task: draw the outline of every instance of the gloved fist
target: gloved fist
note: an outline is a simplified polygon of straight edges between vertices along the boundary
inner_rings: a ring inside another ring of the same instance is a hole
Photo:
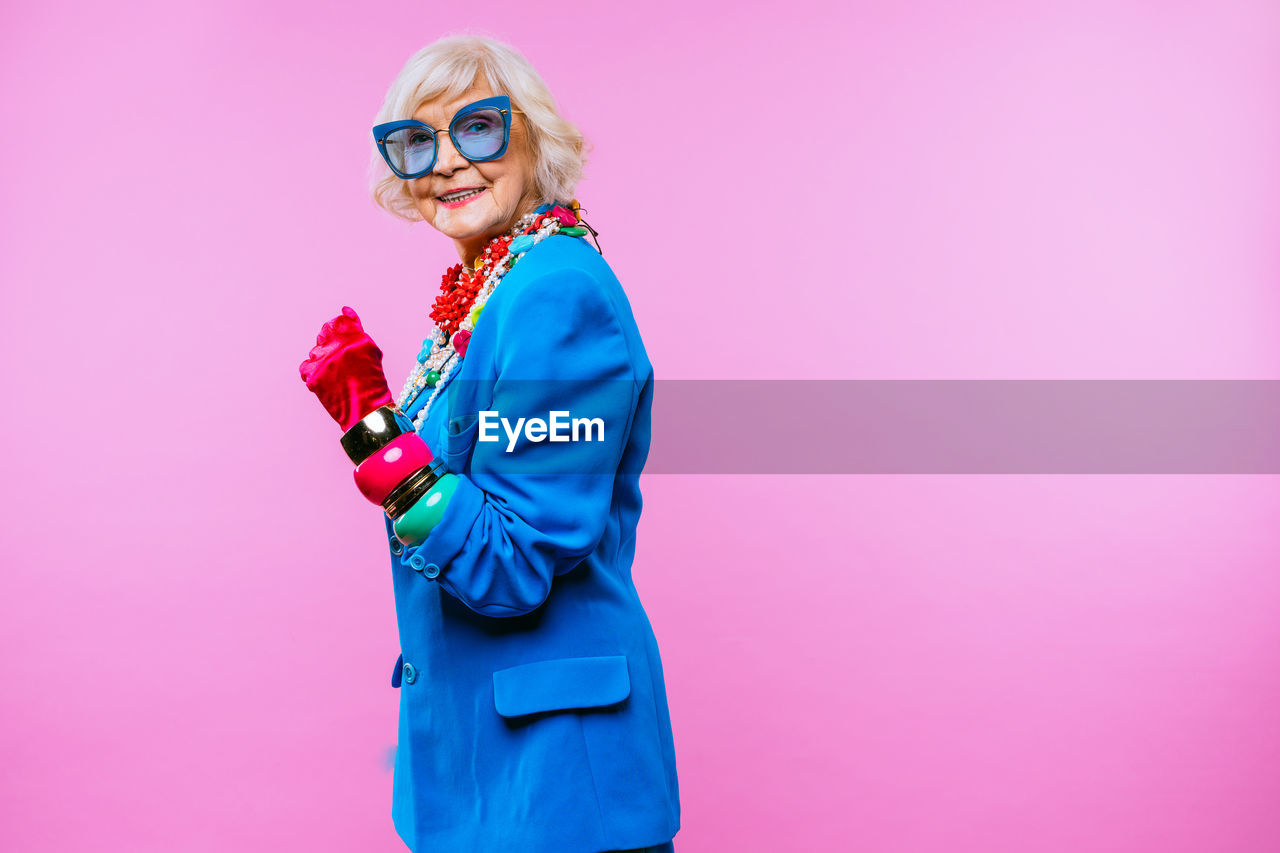
[[[365,332],[355,310],[344,306],[341,314],[324,324],[308,357],[300,366],[301,378],[345,432],[378,407],[394,402],[382,368],[382,352]]]

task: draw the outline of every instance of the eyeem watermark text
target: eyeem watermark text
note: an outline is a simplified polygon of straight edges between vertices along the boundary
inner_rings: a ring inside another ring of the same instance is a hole
[[[526,440],[536,442],[547,440],[555,442],[576,441],[604,441],[604,422],[602,418],[571,418],[567,410],[549,411],[549,421],[541,418],[518,418],[513,426],[508,418],[500,417],[497,411],[482,409],[479,413],[479,441],[490,442],[499,441],[501,437],[495,433],[500,424],[509,441],[504,452],[511,452],[522,431]],[[598,437],[593,437],[593,430]],[[583,436],[578,435],[581,429]]]

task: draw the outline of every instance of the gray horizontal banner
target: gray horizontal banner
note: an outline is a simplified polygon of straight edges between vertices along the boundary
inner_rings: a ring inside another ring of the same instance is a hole
[[[661,380],[654,384],[651,449],[646,474],[935,474],[1280,474],[1280,380]]]

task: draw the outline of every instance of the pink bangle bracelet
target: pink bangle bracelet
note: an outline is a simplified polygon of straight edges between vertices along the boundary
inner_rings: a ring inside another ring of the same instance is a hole
[[[414,472],[430,464],[434,458],[426,443],[417,433],[409,432],[399,436],[359,464],[354,473],[356,483],[362,494],[373,503],[381,505],[396,487]]]

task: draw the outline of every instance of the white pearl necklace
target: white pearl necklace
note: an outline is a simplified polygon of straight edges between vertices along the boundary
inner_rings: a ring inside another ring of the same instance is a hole
[[[432,349],[426,361],[417,364],[408,376],[396,405],[403,412],[425,387],[427,374],[432,370],[439,370],[439,376],[426,403],[413,420],[415,429],[420,431],[439,392],[462,359],[457,353],[452,338],[446,341],[442,331],[434,326],[428,339],[432,342]],[[455,335],[464,330],[470,333],[479,317],[480,312],[507,271],[525,254],[544,239],[558,232],[563,225],[555,216],[549,216],[540,228],[528,235],[533,241],[514,254],[510,249],[515,242],[508,244],[506,254],[495,262],[479,290],[467,316],[463,318]],[[541,214],[536,212],[524,215],[509,232],[515,240],[521,239],[518,235]]]

